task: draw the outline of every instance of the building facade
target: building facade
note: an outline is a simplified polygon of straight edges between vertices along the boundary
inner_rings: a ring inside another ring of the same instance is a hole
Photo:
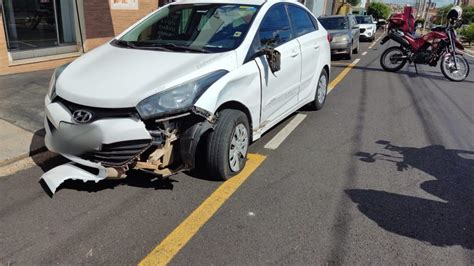
[[[0,75],[53,68],[70,61],[84,53],[108,41],[138,20],[159,7],[159,0],[0,0]]]
[[[110,40],[144,16],[172,0],[0,0],[0,75],[54,68],[73,60],[82,54]],[[333,0],[305,0],[305,5],[317,16],[332,13]]]

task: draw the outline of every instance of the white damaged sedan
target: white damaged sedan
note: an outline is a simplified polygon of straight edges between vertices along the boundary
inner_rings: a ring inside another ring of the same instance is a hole
[[[282,120],[303,106],[309,104],[316,110],[322,108],[325,102],[330,71],[330,49],[326,31],[304,6],[295,1],[276,0],[190,1],[185,0],[167,5],[147,16],[110,42],[82,56],[70,64],[58,68],[51,79],[50,90],[46,97],[45,140],[47,148],[68,158],[71,162],[54,168],[41,176],[53,194],[66,179],[100,182],[104,179],[124,178],[130,169],[142,170],[165,176],[196,167],[196,157],[200,157],[211,178],[225,180],[239,173],[245,165],[249,144]]]

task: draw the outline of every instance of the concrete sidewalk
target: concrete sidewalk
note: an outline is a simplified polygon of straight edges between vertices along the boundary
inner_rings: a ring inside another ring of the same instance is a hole
[[[10,75],[0,76],[0,167],[45,150],[43,138],[44,136],[43,124],[44,114],[44,98],[47,92],[50,78],[54,70],[41,71]]]

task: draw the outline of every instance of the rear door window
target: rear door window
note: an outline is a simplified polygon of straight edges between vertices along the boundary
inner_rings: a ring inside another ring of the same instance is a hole
[[[260,28],[258,34],[259,41],[262,48],[274,48],[289,41],[293,38],[289,20],[288,17],[285,6],[282,4],[277,4],[270,9],[265,16],[261,23]]]
[[[288,12],[290,16],[290,19],[296,35],[295,37],[299,37],[306,34],[317,30],[310,16],[307,11],[295,5],[289,5],[288,8]]]

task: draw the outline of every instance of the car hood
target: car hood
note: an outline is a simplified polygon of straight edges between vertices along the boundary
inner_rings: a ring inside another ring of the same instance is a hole
[[[131,49],[115,47],[108,43],[82,56],[66,67],[56,82],[56,94],[61,97],[71,102],[91,107],[120,108],[135,107],[140,101],[149,96],[190,80],[217,70],[224,69],[230,71],[236,68],[237,63],[235,51],[205,54],[199,53],[170,52],[160,51]]]
[[[328,33],[333,36],[342,35],[349,35],[348,30],[328,30]]]
[[[360,28],[362,28],[367,29],[367,28],[372,26],[375,27],[375,24],[359,24]]]

